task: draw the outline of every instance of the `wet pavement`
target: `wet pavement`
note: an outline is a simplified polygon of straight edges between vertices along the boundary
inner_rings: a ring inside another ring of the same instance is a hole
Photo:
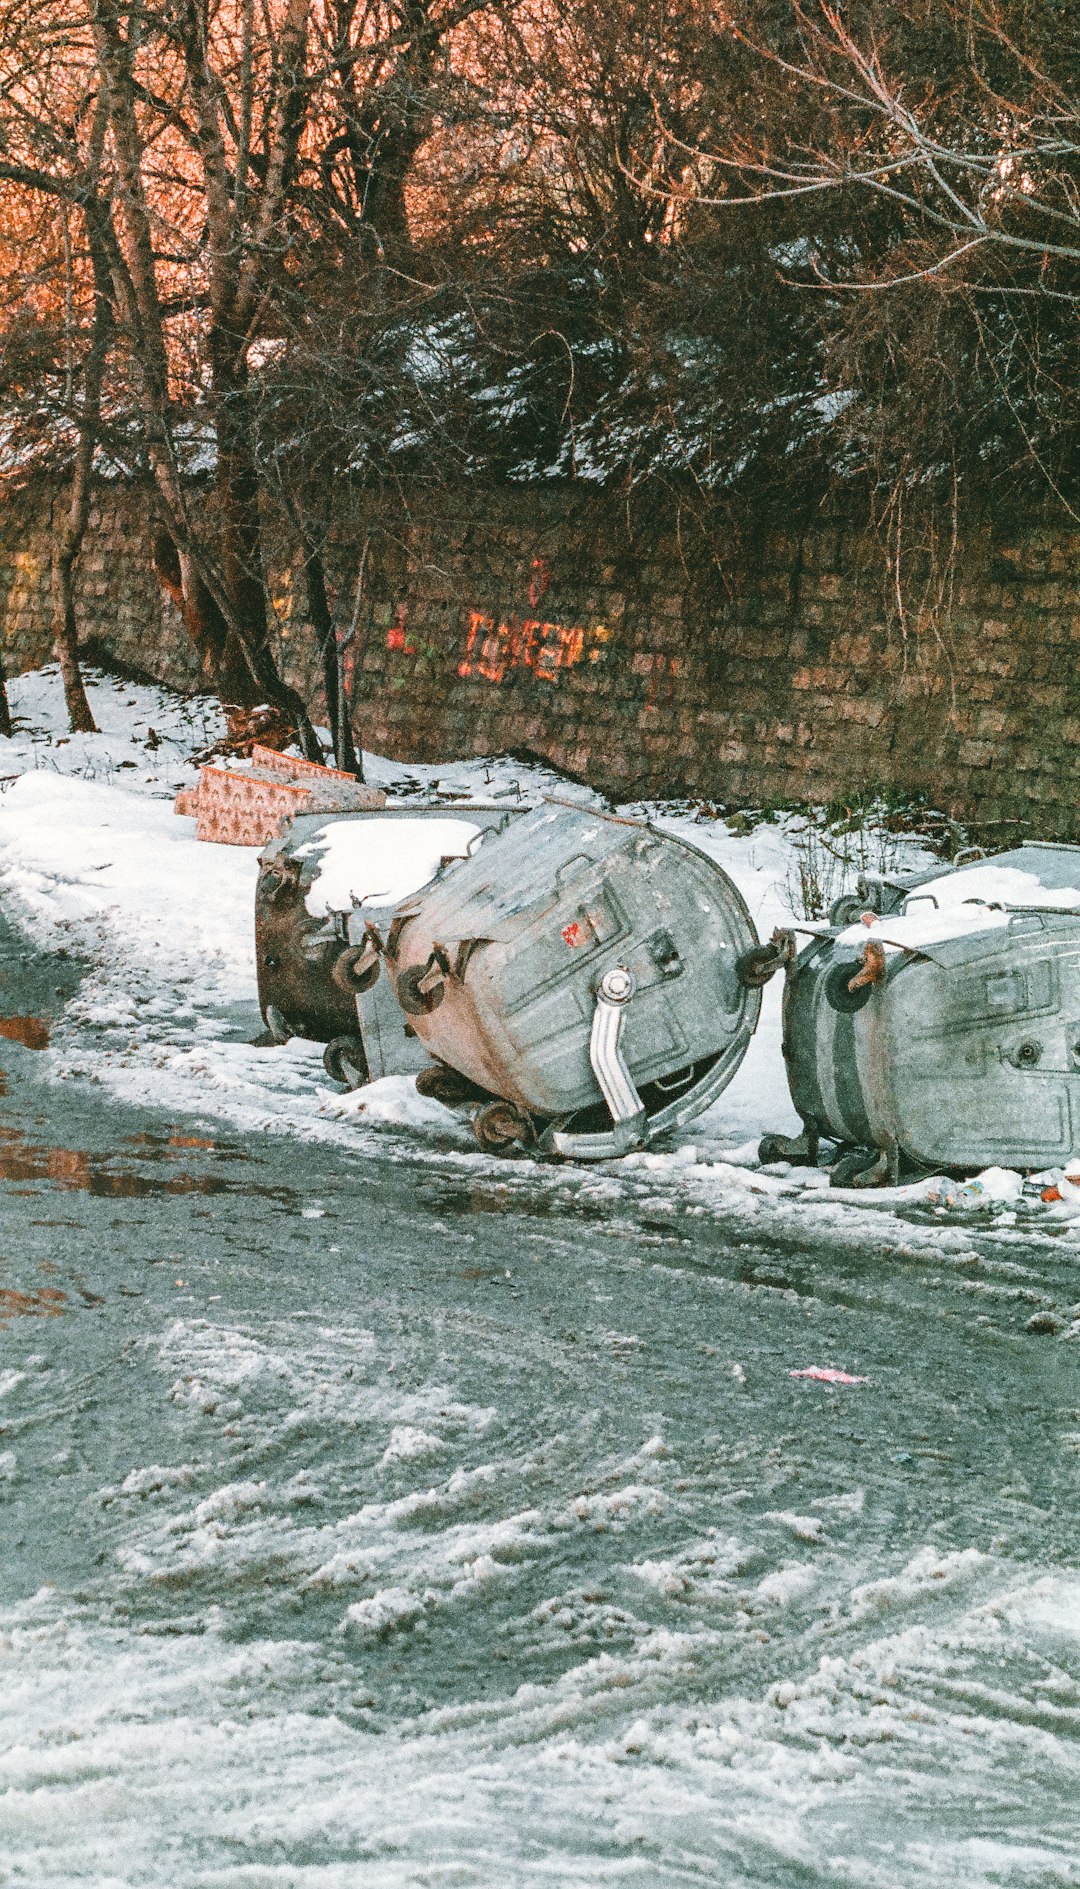
[[[93,1083],[49,1080],[48,1024],[74,990],[79,967],[35,956],[7,929],[0,939],[0,1811],[0,1884],[346,1889],[404,1885],[872,1885],[1080,1885],[1080,1346],[1065,1337],[1080,1297],[1080,1243],[1058,1236],[909,1224],[875,1213],[718,1216],[659,1193],[549,1168],[375,1156],[126,1109]],[[789,1373],[836,1365],[868,1383],[833,1387]]]

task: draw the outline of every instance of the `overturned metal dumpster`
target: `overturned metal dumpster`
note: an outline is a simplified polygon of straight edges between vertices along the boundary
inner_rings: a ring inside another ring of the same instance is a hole
[[[501,805],[421,805],[404,802],[378,810],[302,814],[262,851],[255,907],[255,938],[260,1009],[270,1035],[280,1042],[297,1035],[326,1043],[325,1066],[334,1079],[356,1087],[383,1074],[419,1072],[429,1061],[388,985],[364,951],[368,926],[390,926],[398,903],[492,832],[500,831],[521,811]]]
[[[866,1185],[897,1179],[902,1166],[971,1170],[992,1165],[1037,1169],[1062,1164],[1080,1147],[1080,846],[1030,844],[991,858],[859,890],[875,899],[860,920],[823,927],[800,952],[793,933],[778,933],[753,963],[758,979],[784,965],[784,1051],[791,1094],[805,1130],[798,1142],[767,1136],[761,1156],[816,1159],[819,1139],[827,1136],[843,1145],[833,1181]],[[833,916],[850,919],[851,907]]]
[[[759,943],[741,894],[720,867],[697,847],[639,821],[548,800],[399,905],[388,933],[367,932],[369,968],[381,959],[403,1012],[434,1062],[469,1087],[477,1136],[486,1147],[534,1146],[579,1159],[598,1159],[639,1147],[696,1116],[722,1092],[742,1061],[759,1013],[760,995],[741,981],[736,964]]]

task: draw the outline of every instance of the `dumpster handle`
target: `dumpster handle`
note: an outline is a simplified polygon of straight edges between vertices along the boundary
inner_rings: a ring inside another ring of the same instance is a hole
[[[557,1153],[569,1155],[585,1151],[585,1142],[614,1156],[629,1152],[647,1139],[647,1112],[620,1048],[627,1006],[634,995],[635,981],[629,970],[619,964],[607,970],[597,989],[589,1050],[591,1067],[613,1118],[613,1129],[609,1134],[585,1136],[556,1132],[551,1143]]]

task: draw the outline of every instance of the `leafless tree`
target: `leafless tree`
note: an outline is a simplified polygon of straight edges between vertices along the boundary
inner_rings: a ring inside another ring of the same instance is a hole
[[[100,96],[94,108],[88,151],[76,191],[85,229],[92,281],[92,312],[89,341],[81,366],[81,395],[74,413],[76,439],[65,514],[54,538],[52,570],[54,645],[61,672],[70,727],[75,732],[97,732],[81,673],[73,573],[84,540],[89,516],[94,458],[101,434],[102,395],[113,326],[113,306],[106,231],[107,212],[100,199],[102,160],[106,128],[104,101]],[[66,319],[65,341],[70,342],[70,317]]]
[[[267,0],[218,5],[209,0],[75,0],[3,0],[0,12],[0,186],[85,221],[83,307],[92,306],[76,421],[79,443],[54,575],[58,625],[72,626],[71,577],[85,523],[107,359],[123,390],[113,429],[128,462],[146,465],[159,514],[154,562],[163,587],[177,603],[206,673],[225,701],[241,710],[269,701],[291,721],[308,753],[320,752],[306,706],[282,678],[275,656],[262,518],[264,489],[254,447],[252,352],[280,337],[288,305],[307,293],[325,297],[344,261],[359,310],[422,283],[423,268],[413,249],[408,198],[416,157],[464,82],[450,55],[453,37],[476,13],[509,14],[513,0]],[[317,531],[302,531],[311,617],[323,642],[328,601]],[[291,521],[304,524],[294,498]]]
[[[0,175],[7,183],[29,181],[33,194],[44,201],[49,221],[64,234],[50,279],[49,244],[38,258],[37,287],[46,291],[44,302],[61,311],[56,336],[62,357],[58,391],[53,401],[53,418],[74,442],[65,513],[54,542],[52,571],[54,648],[61,671],[70,726],[74,731],[93,732],[95,727],[81,673],[72,579],[86,529],[93,458],[99,435],[102,390],[112,326],[111,288],[106,254],[101,235],[102,207],[99,200],[106,122],[101,102],[87,114],[85,98],[68,98],[70,117],[57,123],[49,137],[35,121],[33,90],[18,82],[31,78],[19,62],[41,55],[42,47],[12,45],[10,16],[3,21],[2,45],[8,78],[23,110],[17,115],[32,127],[31,146],[46,162],[26,179],[27,165],[0,164]],[[90,259],[92,314],[82,359],[77,358],[84,338],[74,245],[80,223]],[[54,47],[45,47],[45,64],[51,67]],[[88,137],[79,120],[89,118]],[[31,75],[39,83],[45,75],[39,71]]]
[[[817,94],[827,110],[832,137],[808,147],[777,125],[770,152],[737,137],[726,149],[688,148],[680,138],[697,200],[727,207],[740,200],[805,197],[857,187],[912,215],[919,230],[922,252],[907,269],[902,257],[856,284],[866,290],[897,287],[915,278],[940,275],[959,286],[972,283],[969,265],[994,250],[1034,265],[1035,277],[1011,291],[1080,299],[1074,268],[1080,261],[1080,30],[1074,8],[1052,5],[1036,10],[1008,0],[937,0],[935,53],[940,66],[913,57],[903,29],[930,23],[923,0],[900,0],[896,6],[840,6],[820,0],[791,8],[799,55],[787,55],[754,34],[753,7],[725,9],[720,25],[796,86]],[[710,194],[708,183],[719,178],[728,184],[722,194]],[[1055,264],[1065,264],[1064,283],[1050,273]]]

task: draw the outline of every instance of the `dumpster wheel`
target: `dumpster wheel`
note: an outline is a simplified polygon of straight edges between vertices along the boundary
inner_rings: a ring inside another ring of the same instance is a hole
[[[441,1004],[445,993],[443,983],[437,982],[428,990],[421,989],[421,980],[429,976],[429,966],[414,966],[399,974],[396,981],[396,995],[401,1008],[409,1017],[429,1014]]]
[[[838,1158],[830,1170],[830,1185],[839,1188],[870,1188],[897,1183],[899,1178],[899,1156],[895,1145],[887,1148],[864,1148],[850,1149]]]
[[[340,952],[332,965],[330,975],[337,988],[351,995],[366,992],[374,985],[380,974],[380,963],[377,955],[373,960],[370,946],[366,943],[359,946],[352,946]]]
[[[860,961],[849,961],[832,966],[824,981],[824,996],[830,1007],[839,1014],[854,1014],[869,1002],[873,987],[867,983],[851,988],[852,981],[863,969]]]
[[[326,1046],[323,1053],[324,1068],[331,1079],[351,1090],[361,1087],[369,1081],[369,1070],[362,1040],[358,1036],[342,1035],[331,1040]]]
[[[488,1153],[504,1153],[517,1143],[527,1143],[533,1140],[533,1129],[528,1117],[512,1103],[496,1098],[477,1109],[472,1118],[472,1126],[480,1146]]]
[[[282,1045],[288,1042],[294,1034],[293,1028],[280,1009],[270,1002],[266,1007],[264,1016],[268,1031],[275,1045]]]
[[[794,933],[789,930],[777,929],[768,943],[756,946],[741,954],[735,962],[735,974],[738,981],[744,988],[754,990],[763,988],[779,969],[793,962],[796,955],[796,943]]]
[[[857,923],[867,909],[867,900],[862,898],[856,893],[842,893],[830,903],[828,910],[828,921],[830,926],[839,929],[844,929]]]
[[[803,1131],[795,1138],[776,1133],[767,1133],[759,1142],[758,1159],[763,1166],[784,1162],[798,1166],[816,1166],[819,1152],[819,1131],[813,1122],[804,1121]]]

